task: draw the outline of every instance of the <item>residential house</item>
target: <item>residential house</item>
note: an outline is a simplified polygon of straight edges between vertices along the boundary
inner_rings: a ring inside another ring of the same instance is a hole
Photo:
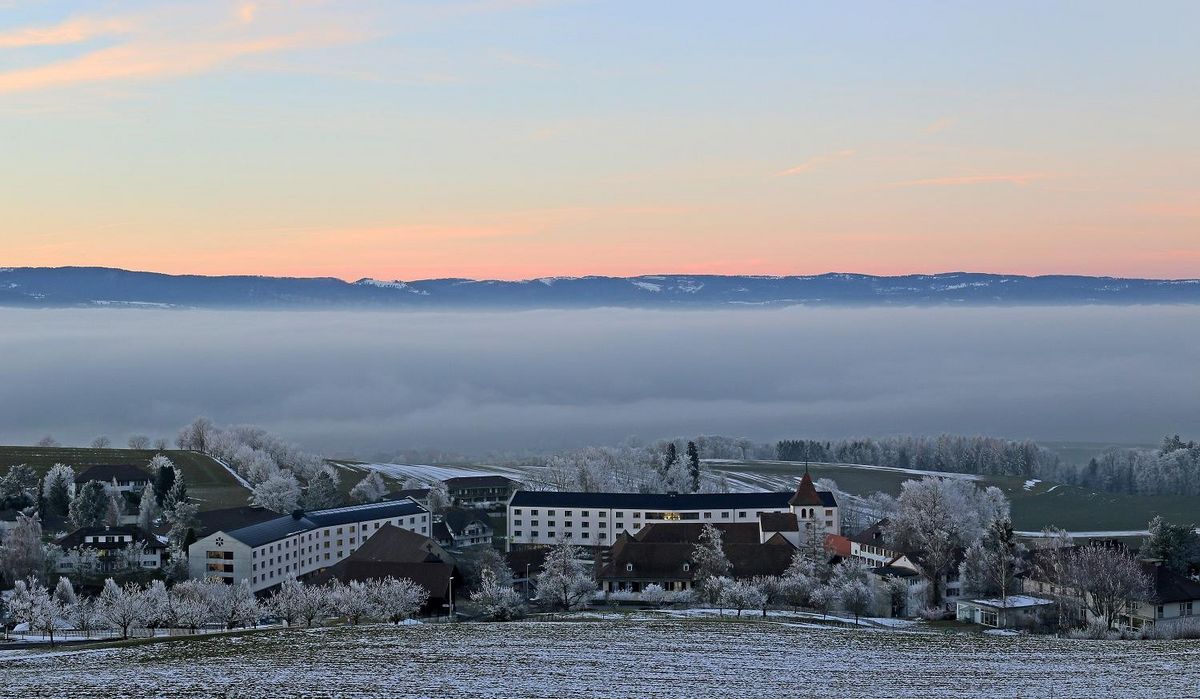
[[[1026,595],[1010,595],[1001,598],[987,599],[959,600],[956,605],[956,616],[958,620],[995,628],[1024,628],[1037,623],[1040,615],[1049,613],[1054,605],[1053,600]]]
[[[432,523],[428,510],[411,500],[366,504],[306,512],[299,510],[289,515],[280,515],[259,523],[228,530],[217,530],[192,544],[188,549],[190,576],[199,579],[217,579],[229,584],[249,583],[255,592],[271,588],[290,578],[299,578],[332,566],[357,550],[376,531],[387,523],[428,537]]]
[[[873,569],[885,568],[893,573],[902,569],[913,571],[923,576],[927,579],[920,552],[907,552],[898,550],[887,542],[886,535],[889,519],[883,518],[858,534],[848,537],[851,557],[861,560]],[[938,585],[942,591],[944,605],[946,610],[954,610],[961,595],[961,584],[957,564],[942,575]],[[884,572],[883,577],[889,577]]]
[[[501,506],[507,503],[514,492],[519,488],[521,484],[504,476],[489,475],[480,476],[453,477],[443,481],[452,504],[459,507],[470,508],[487,508]]]
[[[1143,573],[1149,582],[1149,592],[1145,599],[1128,601],[1124,612],[1116,620],[1116,625],[1121,628],[1137,630],[1147,626],[1175,623],[1193,617],[1200,616],[1200,583],[1163,565],[1159,560],[1138,561]],[[1070,616],[1088,623],[1104,623],[1106,620],[1094,614],[1088,607],[1084,592],[1076,588],[1058,586],[1038,576],[1039,566],[1035,566],[1025,585],[1026,591],[1055,596],[1070,600]]]
[[[451,548],[465,548],[475,546],[491,546],[494,530],[485,511],[453,508],[443,513],[441,521],[434,523],[431,535],[440,545]]]
[[[600,589],[605,592],[631,591],[639,592],[652,583],[672,592],[693,588],[695,574],[693,553],[705,524],[696,522],[682,523],[649,523],[634,534],[622,533],[609,551],[597,575]],[[766,541],[761,541],[759,524],[747,522],[712,525],[722,532],[722,547],[731,564],[730,578],[741,579],[762,575],[779,575],[786,571],[797,548],[780,533],[776,533]]]
[[[568,538],[579,546],[610,547],[621,534],[635,534],[645,526],[655,523],[703,523],[722,524],[751,523],[761,539],[760,521],[763,515],[769,513],[790,513],[796,518],[796,532],[777,532],[784,538],[805,539],[841,532],[837,501],[831,492],[816,490],[810,477],[806,472],[795,491],[772,492],[675,494],[602,493],[536,491],[517,491],[509,502],[507,511],[510,548],[551,545]],[[771,517],[767,526],[788,526],[782,518]]]
[[[86,572],[109,573],[135,568],[156,570],[162,567],[166,546],[153,536],[134,526],[122,526],[114,527],[103,526],[78,529],[56,540],[55,544],[64,551],[56,562],[56,571],[61,574],[67,574],[87,568]]]
[[[118,490],[123,493],[131,493],[139,496],[143,489],[153,481],[150,474],[140,467],[129,464],[100,464],[87,467],[75,477],[76,488],[90,481],[100,481],[107,487],[111,487],[114,481]]]

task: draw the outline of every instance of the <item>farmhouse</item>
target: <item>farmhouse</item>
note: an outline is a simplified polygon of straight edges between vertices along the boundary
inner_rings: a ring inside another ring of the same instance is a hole
[[[612,545],[621,533],[635,534],[645,526],[655,523],[701,523],[722,524],[751,523],[759,531],[762,515],[771,513],[792,514],[796,519],[797,529],[794,534],[782,530],[770,531],[788,539],[790,533],[797,540],[841,532],[837,501],[831,492],[816,490],[810,477],[806,472],[796,491],[735,493],[690,494],[589,493],[581,492],[517,491],[509,502],[507,510],[510,547],[547,546],[569,537],[577,545],[606,547]],[[781,517],[769,516],[766,527],[790,527]]]
[[[462,507],[486,508],[505,504],[521,484],[504,476],[491,475],[487,476],[471,476],[448,478],[444,482],[452,504]]]
[[[694,577],[693,551],[700,538],[704,523],[650,523],[632,535],[623,533],[609,552],[608,561],[600,569],[596,580],[605,592],[640,591],[648,584],[657,584],[667,590],[677,591],[691,589]],[[760,540],[760,529],[757,523],[713,524],[722,534],[722,547],[731,564],[730,576],[736,579],[749,578],[759,575],[781,575],[790,564],[796,547],[778,532],[764,542]]]
[[[330,567],[309,577],[305,584],[319,585],[335,579],[345,583],[390,577],[411,579],[430,593],[425,611],[436,611],[448,604],[451,597],[451,586],[462,579],[450,554],[431,538],[385,523],[367,539],[365,543],[346,558]]]
[[[248,583],[255,592],[270,588],[292,577],[298,578],[334,565],[361,547],[365,540],[387,523],[428,537],[431,525],[429,511],[415,502],[404,500],[281,515],[266,521],[230,530],[217,530],[192,544],[188,551],[190,574],[195,579],[214,578],[230,584]]]
[[[56,562],[57,573],[65,574],[94,567],[95,572],[114,572],[131,568],[158,569],[162,566],[165,545],[139,528],[131,526],[107,527],[109,526],[81,528],[56,540],[55,544],[65,552]]]
[[[144,470],[136,466],[128,464],[102,464],[91,466],[85,469],[75,477],[75,483],[77,487],[91,481],[99,481],[109,487],[115,480],[118,491],[125,493],[140,493],[151,481],[151,476]]]

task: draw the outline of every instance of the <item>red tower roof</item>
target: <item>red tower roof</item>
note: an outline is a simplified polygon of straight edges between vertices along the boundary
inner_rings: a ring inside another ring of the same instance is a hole
[[[794,506],[821,506],[823,502],[815,487],[809,473],[806,471],[801,480],[795,493],[789,501],[789,505]]]

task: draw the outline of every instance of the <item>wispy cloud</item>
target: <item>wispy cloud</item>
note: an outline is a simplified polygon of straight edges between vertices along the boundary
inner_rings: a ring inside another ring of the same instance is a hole
[[[778,173],[778,176],[792,176],[807,173],[829,164],[852,157],[856,155],[856,151],[852,149],[845,149],[836,152],[814,156],[796,166],[789,168]]]
[[[925,127],[923,131],[927,134],[937,134],[953,126],[957,121],[957,119],[953,117],[945,117],[936,120]]]
[[[40,45],[63,45],[83,43],[100,36],[121,36],[116,44],[95,48],[74,56],[0,72],[0,93],[28,92],[67,86],[125,80],[148,80],[198,74],[218,69],[244,56],[356,42],[373,34],[300,6],[295,12],[265,14],[257,2],[236,3],[158,6],[139,15],[107,18],[74,18],[53,26],[17,28],[0,34],[0,49]]]
[[[123,34],[133,31],[136,25],[133,21],[121,18],[99,19],[80,17],[67,20],[55,25],[44,27],[26,27],[0,32],[0,48],[20,48],[34,46],[66,45],[84,42],[100,36]]]
[[[962,186],[995,183],[1004,183],[1025,186],[1035,181],[1049,179],[1054,175],[1043,173],[1020,173],[1016,174],[994,174],[930,178],[893,182],[886,186],[890,188],[917,187],[930,186],[934,187],[943,186]]]

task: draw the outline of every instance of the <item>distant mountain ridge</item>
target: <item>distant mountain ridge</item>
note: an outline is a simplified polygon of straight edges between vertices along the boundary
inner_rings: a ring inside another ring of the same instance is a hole
[[[446,278],[410,281],[362,279],[352,283],[333,278],[174,275],[91,267],[0,268],[0,306],[51,307],[274,308],[283,309],[352,308],[402,309],[497,308],[519,309],[609,307],[648,308],[738,308],[798,305],[889,306],[918,305],[962,306],[969,305],[1200,304],[1200,279],[1164,280],[1059,275],[1031,276],[957,272],[923,275],[883,276],[842,273],[800,276],[707,275],[647,275],[631,277],[552,277],[515,281]]]

